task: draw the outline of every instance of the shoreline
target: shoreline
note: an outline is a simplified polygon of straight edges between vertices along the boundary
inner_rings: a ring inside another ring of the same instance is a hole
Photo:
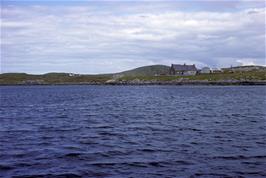
[[[188,81],[184,82],[170,81],[143,81],[139,82],[129,81],[122,81],[118,82],[94,82],[68,83],[30,83],[24,84],[26,83],[10,84],[0,84],[0,86],[40,86],[67,85],[94,85],[111,86],[115,86],[113,85],[120,86],[134,86],[157,85],[161,85],[190,86],[253,86],[255,85],[264,86],[266,85],[266,81],[216,81]]]

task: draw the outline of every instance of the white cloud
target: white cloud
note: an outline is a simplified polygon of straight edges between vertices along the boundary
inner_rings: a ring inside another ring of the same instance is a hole
[[[253,65],[261,65],[266,66],[266,62],[264,58],[264,63],[259,63],[259,61],[256,61],[259,59],[253,59],[251,58],[247,59],[243,58],[245,59],[237,59],[236,62],[242,66]]]
[[[251,65],[255,65],[254,61],[250,60],[238,60],[235,62],[240,63],[241,66]]]
[[[30,65],[34,68],[38,68],[41,71],[40,61],[47,66],[54,65],[54,61],[58,62],[57,66],[59,70],[63,69],[78,73],[116,72],[143,65],[171,62],[183,62],[214,66],[220,65],[220,59],[230,58],[234,59],[249,58],[257,58],[260,63],[265,59],[265,8],[255,8],[229,12],[191,11],[159,11],[141,12],[137,10],[135,14],[131,8],[131,13],[121,13],[107,9],[101,10],[94,6],[89,7],[83,6],[57,6],[53,7],[43,6],[9,6],[3,7],[2,14],[2,38],[1,46],[3,50],[2,61],[2,70],[5,72],[18,70],[31,72],[29,68],[23,68],[18,64]],[[75,63],[76,68],[63,68],[63,64],[72,64]],[[230,61],[224,60],[223,65],[230,65]]]

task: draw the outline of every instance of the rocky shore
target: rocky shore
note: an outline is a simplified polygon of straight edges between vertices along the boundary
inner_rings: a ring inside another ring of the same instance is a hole
[[[23,85],[21,86],[30,85],[225,85],[223,86],[230,85],[266,85],[266,80],[221,80],[217,81],[199,80],[183,80],[163,81],[157,81],[155,80],[147,81],[136,79],[134,80],[128,80],[130,81],[120,80],[122,81],[109,80],[105,82],[71,82],[49,83],[41,81],[33,81],[27,82],[29,81],[24,81],[20,83],[14,84],[0,84],[0,85],[4,86],[5,85]]]
[[[144,81],[136,79],[137,80],[125,81],[108,81],[103,84],[108,85],[266,85],[266,80],[221,80],[217,81],[199,80],[182,80],[164,81],[154,81],[156,80],[148,81]]]

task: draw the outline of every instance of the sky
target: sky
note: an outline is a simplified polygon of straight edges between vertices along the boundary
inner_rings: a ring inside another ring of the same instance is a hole
[[[0,73],[13,72],[23,72],[35,74],[41,74],[51,72],[63,72],[87,74],[113,73],[131,69],[142,66],[160,64],[166,65],[177,64],[195,64],[199,68],[206,66],[217,68],[242,65],[266,65],[265,42],[265,19],[266,9],[264,0],[230,0],[216,1],[212,0],[204,1],[195,0],[155,1],[97,1],[85,0],[81,1],[67,0],[41,0],[29,1],[23,0],[17,1],[1,0],[1,69]]]

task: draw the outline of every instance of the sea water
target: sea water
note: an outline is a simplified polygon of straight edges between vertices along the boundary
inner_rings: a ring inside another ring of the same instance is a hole
[[[266,87],[262,86],[85,86],[1,86],[0,125],[0,177],[106,177],[245,177],[262,177],[266,175]]]

